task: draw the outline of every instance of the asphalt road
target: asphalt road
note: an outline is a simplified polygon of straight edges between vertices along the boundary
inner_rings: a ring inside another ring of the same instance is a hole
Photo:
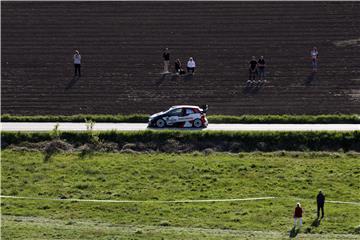
[[[353,131],[357,130],[360,131],[360,124],[209,124],[208,128],[203,130],[241,131]],[[57,123],[53,122],[18,122],[14,123],[10,122],[2,122],[0,125],[2,131],[49,131],[54,129]],[[108,130],[137,131],[147,129],[147,124],[143,123],[94,123],[93,130],[103,131]],[[85,123],[59,123],[58,129],[62,131],[86,131],[87,127]],[[186,130],[198,130],[193,128],[192,128]]]

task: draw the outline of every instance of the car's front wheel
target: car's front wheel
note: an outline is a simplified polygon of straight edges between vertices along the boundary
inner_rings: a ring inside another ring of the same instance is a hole
[[[164,120],[162,119],[158,119],[156,122],[156,126],[159,128],[161,128],[165,127],[166,124]]]
[[[202,121],[199,119],[195,119],[193,123],[193,126],[197,128],[203,127],[202,126]]]

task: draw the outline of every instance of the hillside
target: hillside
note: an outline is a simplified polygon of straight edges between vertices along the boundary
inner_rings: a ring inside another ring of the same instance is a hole
[[[211,114],[309,114],[360,113],[360,85],[358,61],[360,28],[360,4],[355,2],[138,2],[3,2],[1,4],[2,36],[1,77],[2,113],[21,114],[65,114],[96,113],[103,114],[154,113],[175,104],[209,104]],[[180,58],[184,65],[189,56],[193,56],[198,66],[195,76],[177,79],[169,76],[164,78],[159,74],[162,70],[162,50],[165,46],[171,50],[171,68],[176,58]],[[268,83],[259,89],[243,90],[248,76],[247,64],[252,55],[264,55],[268,65]],[[309,53],[313,46],[317,46],[320,53],[319,71],[313,81],[308,82],[311,69]],[[82,78],[73,81],[72,56],[74,49],[79,49],[82,56]]]

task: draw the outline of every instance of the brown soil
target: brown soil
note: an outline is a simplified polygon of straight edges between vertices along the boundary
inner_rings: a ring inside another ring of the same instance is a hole
[[[2,37],[1,50],[2,113],[29,115],[40,114],[78,114],[153,113],[177,104],[209,104],[211,114],[305,114],[360,113],[360,82],[358,62],[360,27],[360,3],[356,2],[12,2],[1,2]],[[170,48],[172,66],[175,59],[180,58],[184,65],[189,56],[194,57],[198,66],[196,73],[193,77],[161,77],[162,65],[162,50],[165,46]],[[268,83],[257,89],[245,90],[244,86],[248,76],[247,63],[252,55],[264,55],[268,65]],[[73,49],[79,49],[82,55],[82,78],[74,80],[72,59]],[[311,68],[309,53],[312,46],[317,46],[320,53],[319,71],[313,79],[310,73]]]

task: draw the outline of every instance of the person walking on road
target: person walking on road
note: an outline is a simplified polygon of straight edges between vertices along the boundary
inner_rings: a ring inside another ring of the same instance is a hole
[[[321,209],[321,218],[324,218],[324,211],[325,195],[321,192],[323,191],[319,191],[318,195],[317,196],[317,218],[319,218],[320,216],[320,211]]]
[[[297,203],[294,213],[294,226],[295,228],[297,224],[297,220],[299,219],[300,227],[302,226],[302,219],[303,209],[301,208],[301,204],[299,203]]]
[[[167,48],[165,48],[163,53],[164,65],[164,73],[169,73],[169,69],[170,57],[169,49]]]
[[[75,68],[74,77],[76,77],[78,72],[78,76],[81,77],[81,56],[78,50],[75,50],[75,54],[73,55],[74,67]]]

